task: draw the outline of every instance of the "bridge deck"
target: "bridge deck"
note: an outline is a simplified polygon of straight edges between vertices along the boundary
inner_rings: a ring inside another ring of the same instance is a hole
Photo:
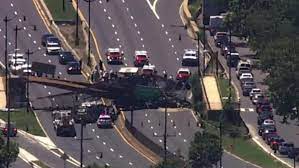
[[[6,102],[5,87],[5,77],[0,76],[0,109],[2,109],[6,108]]]
[[[203,79],[203,83],[206,91],[208,102],[210,106],[210,110],[222,110],[223,108],[219,92],[217,85],[216,78],[213,76],[205,76]]]

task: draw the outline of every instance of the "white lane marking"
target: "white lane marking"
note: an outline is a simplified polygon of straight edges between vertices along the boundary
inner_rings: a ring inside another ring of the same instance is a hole
[[[126,10],[129,11],[129,8],[127,6]]]
[[[51,92],[48,92],[49,95],[51,95]]]
[[[171,123],[173,123],[173,120],[171,120]]]
[[[96,156],[96,159],[99,160],[99,156]]]
[[[158,135],[155,131],[154,134],[154,136],[157,136]]]
[[[41,47],[38,47],[38,50],[41,50]]]
[[[254,109],[253,108],[249,108],[249,112],[254,112]]]
[[[127,62],[126,64],[125,62],[125,66],[128,66]]]
[[[11,45],[11,42],[8,42],[8,45]]]
[[[24,30],[28,29],[24,26],[23,29]]]
[[[100,137],[97,135],[96,137],[99,139]]]
[[[113,29],[115,26],[113,23],[112,25]]]
[[[51,60],[49,58],[48,62],[51,63]]]
[[[146,113],[145,116],[146,117],[149,115]]]
[[[100,0],[99,3],[102,4],[102,1]]]
[[[119,49],[120,48],[123,46],[119,45]]]
[[[138,34],[140,34],[140,31],[137,31]]]
[[[148,4],[149,5],[151,10],[152,10],[154,14],[157,18],[159,20],[160,19],[156,11],[156,5],[158,1],[159,0],[155,0],[152,6],[152,4],[151,4],[149,0],[146,0]]]
[[[131,20],[133,20],[135,18],[132,16],[130,16]]]
[[[106,142],[103,142],[103,145],[106,145]]]
[[[1,27],[0,29],[0,33],[2,31]]]
[[[146,121],[149,123],[152,121],[148,120]]]
[[[46,54],[45,53],[42,55],[46,57]]]
[[[245,112],[245,108],[240,108],[241,113],[242,112]]]
[[[117,37],[117,41],[120,41],[119,37],[118,39]]]
[[[64,80],[67,80],[65,77]]]
[[[163,27],[161,28],[164,28],[164,24],[160,25]]]
[[[109,151],[114,152],[114,149],[112,148],[109,149],[111,150]]]
[[[152,126],[149,128],[153,129],[155,127]]]
[[[178,56],[177,58],[176,58],[178,62],[179,60]]]
[[[174,53],[176,56],[177,52],[177,51],[175,51]]]
[[[165,34],[168,35],[168,33],[169,32],[165,31]]]
[[[33,43],[36,44],[37,43],[34,39]]]
[[[126,60],[126,57],[124,57],[124,60]]]
[[[187,140],[185,139],[182,141],[187,142]]]
[[[88,154],[89,153],[92,151],[88,150]]]
[[[123,156],[121,155],[119,155],[119,158],[123,158]]]
[[[134,164],[131,162],[129,162],[129,165],[132,166]]]
[[[182,135],[180,131],[178,134],[180,137]]]
[[[167,39],[170,41],[171,41],[171,38]]]
[[[170,113],[167,113],[168,116],[170,116]]]
[[[95,129],[92,129],[92,132],[95,132]]]
[[[170,46],[173,48],[174,48],[174,45]]]
[[[142,45],[143,49],[145,46],[143,43]]]
[[[52,101],[55,101],[55,98],[52,98]]]
[[[168,149],[168,146],[166,146],[166,149]]]
[[[117,35],[117,31],[115,31],[114,34]]]
[[[142,41],[143,41],[143,38],[139,39]]]
[[[45,90],[47,87],[45,84],[44,86]]]
[[[18,15],[18,12],[16,11],[13,12],[15,13],[13,14]]]
[[[172,128],[176,129],[178,127],[175,126]]]
[[[20,19],[17,20],[20,22],[22,22],[22,20]]]
[[[4,34],[3,38],[5,39],[6,37]]]
[[[163,140],[159,139],[159,142],[162,143],[162,141]]]
[[[122,0],[123,3],[125,3],[125,0]]]
[[[104,11],[106,14],[107,11],[104,7]]]
[[[14,6],[12,2],[10,5],[12,8]]]
[[[59,72],[59,75],[62,75],[62,72]]]
[[[112,17],[108,16],[108,19],[111,20],[111,18]]]
[[[110,166],[110,164],[109,163],[105,163],[105,166],[106,164],[109,168]]]
[[[134,23],[134,26],[137,27],[137,25],[138,24]]]

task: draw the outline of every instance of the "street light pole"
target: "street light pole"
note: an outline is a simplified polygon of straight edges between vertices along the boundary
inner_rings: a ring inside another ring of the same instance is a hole
[[[23,29],[17,26],[19,25],[16,25],[14,29],[15,33],[15,50],[14,55],[15,53],[14,57],[15,55],[15,64],[17,64],[17,50],[18,48],[17,43],[18,31]]]
[[[26,110],[28,115],[29,111],[29,71],[30,59],[30,55],[34,53],[29,51],[31,50],[27,49],[27,53],[26,51],[27,57],[27,75],[26,90],[27,106],[26,106],[27,108]]]
[[[7,29],[9,20],[10,21],[7,16],[4,18],[5,26],[5,68],[6,66],[5,74],[6,78],[5,83],[5,88],[6,102],[7,114],[8,130],[10,130],[10,104],[9,91],[9,82],[8,84],[9,79],[8,64],[8,50],[7,52],[8,44],[8,36]],[[7,136],[7,147],[8,157],[10,157],[10,136]],[[7,161],[7,163],[6,167],[8,168],[9,166],[9,161]],[[9,160],[8,158],[7,160]]]
[[[79,44],[79,13],[78,15],[79,11],[79,0],[76,0],[76,34],[75,45],[78,46]]]
[[[164,93],[165,97],[165,104],[164,119],[164,164],[166,163],[167,159],[167,98],[165,94]]]

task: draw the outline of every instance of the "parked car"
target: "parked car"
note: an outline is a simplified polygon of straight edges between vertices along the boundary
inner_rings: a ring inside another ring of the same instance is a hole
[[[276,138],[280,138],[279,135],[275,134],[269,134],[265,136],[265,140],[264,138],[266,144],[269,145],[270,145],[271,140]]]
[[[10,128],[8,131],[8,123],[3,123],[0,125],[1,127],[1,131],[4,136],[16,137],[14,136],[16,136],[18,131],[17,130],[16,125],[14,123],[10,123]]]
[[[256,103],[255,102],[256,108],[257,111],[259,107],[263,105],[270,105],[270,103],[268,99],[266,98],[262,99],[258,99]]]
[[[45,47],[47,42],[47,39],[50,37],[54,37],[54,35],[52,34],[44,34],[41,39],[41,45]]]
[[[218,32],[214,35],[214,39],[216,47],[220,47],[222,43],[223,44],[228,42],[228,33],[226,32]]]
[[[67,65],[67,73],[70,74],[81,74],[81,67],[80,63],[76,61],[77,62],[69,62]]]
[[[199,58],[196,50],[194,49],[186,49],[185,48],[184,53],[182,60],[182,66],[198,66],[199,64]]]
[[[242,91],[243,96],[249,96],[249,92],[250,93],[252,89],[256,87],[256,84],[254,82],[250,81],[247,81],[245,82],[241,85]]]
[[[229,43],[230,42],[225,42],[221,44],[220,53],[220,54],[226,58],[227,58],[227,54],[231,51],[236,51],[236,49],[234,45]]]
[[[259,125],[263,124],[265,120],[270,119],[272,118],[273,120],[272,116],[273,118],[273,115],[268,113],[264,113],[266,114],[258,115],[257,120],[257,124]]]
[[[292,149],[288,151],[288,158],[293,158],[298,156],[299,154],[299,148],[292,148]]]
[[[264,115],[268,115],[270,117],[268,118],[273,120],[273,113],[269,111],[263,111],[261,112],[260,112],[258,116]]]
[[[280,145],[278,150],[280,154],[285,155],[287,155],[289,151],[290,151],[294,148],[294,144],[289,142],[282,142]]]
[[[60,64],[65,65],[70,62],[75,62],[76,60],[71,52],[66,51],[62,51],[61,53],[60,51],[59,58],[59,62]]]
[[[243,73],[251,73],[251,69],[247,67],[242,67],[236,70],[236,76],[239,80],[240,75]]]
[[[275,125],[275,121],[270,119],[267,119],[263,121],[262,125]]]
[[[253,88],[251,92],[250,93],[250,99],[252,99],[253,98],[255,94],[262,94],[262,90],[259,88]]]
[[[259,107],[256,109],[257,114],[258,113],[259,113],[263,111],[268,111],[272,112],[273,110],[271,105],[270,104],[266,104],[264,105],[257,106]]]
[[[262,136],[263,140],[267,140],[266,139],[271,137],[278,136],[276,130],[275,132],[271,132],[274,130],[270,131],[266,131],[262,133]]]
[[[142,69],[142,75],[147,76],[151,76],[157,73],[157,71],[155,65],[150,64],[148,65],[144,65]]]
[[[149,58],[147,54],[147,51],[141,50],[143,51],[135,51],[134,62],[134,66],[137,67],[143,67],[145,65],[149,64]]]
[[[249,60],[241,60],[238,62],[237,69],[243,68],[247,68],[251,69],[252,68],[251,61]]]
[[[100,114],[99,119],[98,117],[97,124],[98,128],[110,128],[114,127],[112,125],[112,120],[110,115],[108,114]]]
[[[258,103],[256,102],[259,102],[259,100],[264,100],[265,98],[265,96],[264,95],[259,93],[260,94],[255,94],[252,99],[252,102],[254,105]]]
[[[258,133],[261,137],[263,134],[272,133],[276,133],[277,130],[276,129],[275,125],[260,125],[258,128]]]
[[[227,59],[227,66],[232,67],[237,67],[237,63],[239,62],[240,58],[239,53],[237,52],[232,52],[230,55],[230,51],[229,53],[226,59]]]
[[[278,150],[279,146],[284,142],[286,141],[282,138],[280,137],[274,137],[270,139],[270,144],[269,144],[271,149],[273,149],[274,151],[275,147],[277,147],[276,150]]]

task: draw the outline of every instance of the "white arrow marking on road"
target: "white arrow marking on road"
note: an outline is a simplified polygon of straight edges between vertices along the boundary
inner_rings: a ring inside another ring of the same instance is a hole
[[[151,10],[152,10],[154,14],[157,18],[159,21],[159,17],[156,11],[156,5],[158,1],[159,0],[155,0],[152,6],[152,4],[151,4],[149,0],[146,0],[148,4],[149,5]]]

